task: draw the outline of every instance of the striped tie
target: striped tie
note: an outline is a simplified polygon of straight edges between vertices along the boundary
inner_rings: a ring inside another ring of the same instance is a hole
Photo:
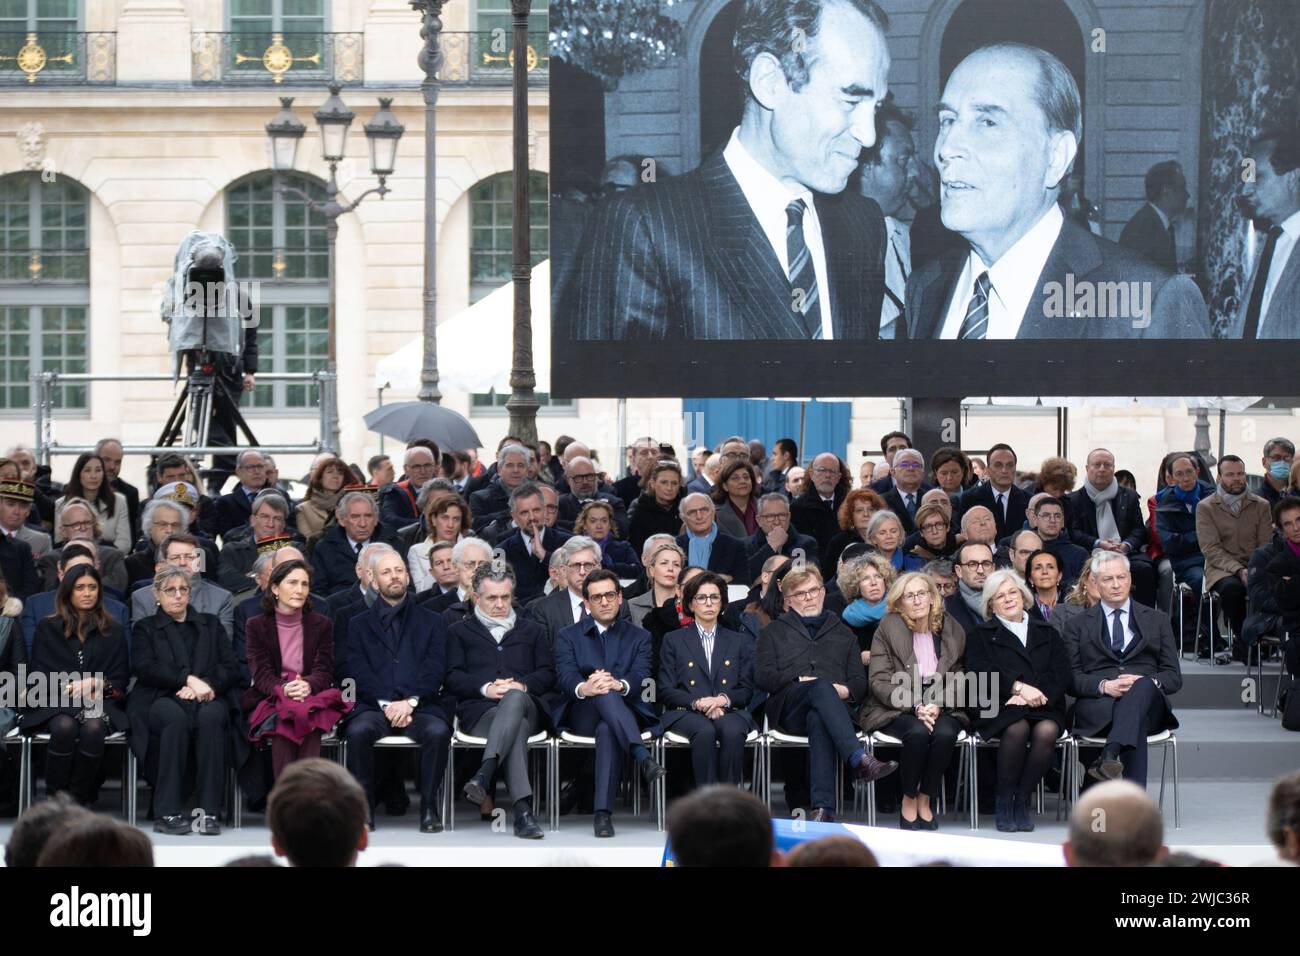
[[[786,209],[788,219],[787,242],[790,281],[792,293],[791,306],[794,311],[801,313],[805,329],[810,339],[819,339],[823,337],[818,285],[814,265],[804,237],[803,219],[806,208],[804,200],[799,199],[790,203]]]
[[[987,272],[982,272],[976,281],[966,316],[962,323],[958,335],[959,340],[977,339],[982,340],[987,337],[989,302],[988,296],[991,289],[991,283]]]

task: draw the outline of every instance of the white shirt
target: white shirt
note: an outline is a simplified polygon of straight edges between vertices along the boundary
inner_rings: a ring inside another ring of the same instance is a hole
[[[1131,600],[1126,602],[1120,609],[1113,608],[1103,603],[1102,608],[1105,621],[1107,640],[1109,646],[1111,642],[1110,636],[1113,630],[1113,616],[1117,609],[1121,615],[1121,623],[1124,629],[1124,642],[1123,649],[1127,650],[1134,638],[1131,619]]]
[[[828,340],[833,339],[832,306],[823,237],[812,192],[806,188],[799,190],[784,184],[758,162],[741,143],[737,127],[723,153],[723,158],[737,181],[770,244],[783,271],[789,275],[787,231],[789,227],[787,205],[798,199],[803,199],[806,207],[803,217],[804,238],[812,260],[817,281],[822,322],[822,338]]]
[[[1163,227],[1167,232],[1170,224],[1169,218],[1158,205],[1148,202],[1147,204],[1157,215]]]
[[[603,638],[603,634],[609,629],[593,619],[599,636]],[[586,699],[580,690],[581,686],[585,681],[575,685],[574,691],[576,699]],[[621,680],[622,688],[621,695],[626,696],[630,691],[630,684],[625,680]]]
[[[885,278],[888,291],[883,298],[880,331],[880,339],[895,339],[897,328],[895,324],[901,313],[901,309],[890,296],[890,292],[901,302],[905,302],[906,283],[911,271],[910,236],[907,227],[894,217],[886,216],[885,220],[889,245],[885,253]]]
[[[1282,235],[1278,238],[1266,283],[1261,307],[1260,320],[1257,337],[1262,338],[1268,323],[1271,300],[1300,235],[1300,210],[1281,222]],[[1263,247],[1262,242],[1259,250],[1262,256]]]
[[[1012,621],[1005,618],[1000,615],[997,616],[999,621],[1006,629],[1010,631],[1019,639],[1023,646],[1027,648],[1028,626],[1028,615],[1022,613],[1022,618],[1018,621]]]
[[[706,659],[706,665],[711,672],[711,659],[714,639],[716,635],[716,626],[711,630],[705,630],[697,621],[697,629],[704,651]]]
[[[1062,228],[1064,217],[1059,205],[1054,201],[1038,222],[1032,227],[993,265],[986,264],[972,247],[962,272],[958,278],[948,313],[941,328],[940,338],[955,341],[966,316],[978,276],[987,271],[992,288],[989,295],[987,339],[1015,339],[1038,285],[1039,278]]]
[[[574,623],[577,623],[581,618],[585,609],[583,600],[580,595],[575,595],[571,589],[568,589],[568,594],[570,601]],[[603,633],[603,628],[600,632]]]

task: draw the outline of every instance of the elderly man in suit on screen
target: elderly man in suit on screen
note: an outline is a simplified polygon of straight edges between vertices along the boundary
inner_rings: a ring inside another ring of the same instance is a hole
[[[980,48],[961,62],[951,75],[938,108],[939,131],[934,156],[941,178],[942,224],[966,238],[965,248],[955,248],[913,272],[907,288],[907,321],[910,338],[973,341],[992,339],[1195,339],[1209,336],[1208,310],[1191,277],[1176,276],[1065,217],[1057,201],[1082,139],[1082,107],[1077,83],[1063,63],[1049,52],[1023,44],[1000,43]]]
[[[746,96],[741,122],[725,147],[687,174],[630,190],[597,209],[557,314],[575,340],[652,341],[766,339],[791,340],[876,339],[884,289],[885,222],[878,203],[846,188],[863,149],[876,142],[876,107],[885,98],[890,59],[884,33],[889,19],[873,0],[744,0],[733,45]]]

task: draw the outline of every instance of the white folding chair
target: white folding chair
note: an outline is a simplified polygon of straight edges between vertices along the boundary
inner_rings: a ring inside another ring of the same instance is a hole
[[[765,800],[770,812],[772,808],[772,751],[776,749],[809,749],[809,740],[807,736],[801,736],[778,730],[770,727],[765,716],[762,739],[764,752],[761,761],[763,769],[763,791],[761,798]],[[842,797],[844,782],[844,761],[837,759],[835,782],[835,804],[834,813],[839,814],[842,810]]]
[[[963,784],[970,811],[970,828],[976,831],[979,827],[978,810],[978,750],[983,749],[996,749],[1000,744],[999,739],[985,739],[977,732],[968,737],[966,744],[969,749],[968,762],[964,760],[959,766],[957,792],[958,798],[954,814],[960,811]],[[1067,797],[1072,792],[1068,784],[1073,766],[1072,737],[1068,731],[1063,731],[1054,744],[1054,748],[1062,750],[1062,760],[1056,817],[1058,821],[1062,818]],[[1044,812],[1045,784],[1041,779],[1036,789],[1037,801],[1037,811],[1040,815]]]
[[[435,789],[435,802],[439,803],[443,811],[442,819],[446,820],[450,812],[449,804],[451,787],[447,782],[450,772],[450,755],[452,746],[449,741],[448,751],[449,757],[442,781],[437,782]],[[420,742],[404,735],[388,735],[375,742],[374,747],[386,749],[416,749],[420,748]],[[344,741],[344,747],[348,746]]]
[[[1264,677],[1263,651],[1265,646],[1276,647],[1278,656],[1278,670],[1270,717],[1278,717],[1282,685],[1287,672],[1286,660],[1284,650],[1288,635],[1284,633],[1280,635],[1272,634],[1261,635],[1257,641],[1247,649],[1247,666],[1249,671],[1251,664],[1251,652],[1255,654],[1255,686],[1257,697],[1257,709],[1259,714],[1264,715],[1264,703],[1262,694]]]
[[[595,749],[596,741],[595,736],[582,736],[563,729],[553,741],[555,755],[552,764],[552,792],[556,796],[551,801],[552,831],[558,831],[559,825],[560,753],[566,749]],[[633,816],[639,816],[641,811],[641,778],[635,767],[631,767],[631,800]],[[664,829],[663,782],[661,777],[660,784],[651,792],[652,808],[657,818],[657,826],[660,831]],[[649,730],[641,733],[641,742],[654,752],[658,753],[658,746]]]
[[[136,793],[138,774],[137,761],[129,745],[126,732],[118,731],[108,735],[104,740],[106,748],[120,745],[124,751],[124,760],[122,782],[122,813],[132,826],[136,825],[137,814]],[[33,763],[33,751],[35,743],[48,746],[50,734],[37,734],[32,736],[21,736],[22,748],[20,759],[19,802],[19,815],[33,804],[35,787]],[[18,733],[15,728],[6,739],[6,743]]]
[[[902,747],[901,739],[876,730],[866,742],[874,756],[876,747]],[[956,751],[959,762],[959,783],[962,778],[967,752],[968,733],[961,729],[956,739]],[[875,780],[867,785],[868,825],[875,826],[876,817]],[[939,816],[946,815],[946,788],[941,785]]]
[[[1158,802],[1162,814],[1167,766],[1172,753],[1174,826],[1176,830],[1180,828],[1179,783],[1177,746],[1177,738],[1171,731],[1165,730],[1147,737],[1147,746],[1162,748],[1162,764]],[[1072,805],[1077,805],[1078,797],[1081,787],[1079,753],[1081,747],[1103,748],[1106,742],[1105,738],[1078,736],[1074,736],[1071,743],[1075,758],[1069,761],[1071,768]]]
[[[551,764],[556,757],[550,734],[543,730],[529,737],[527,745],[530,756],[535,756],[539,751],[545,754],[545,769],[548,793],[547,798],[551,805],[558,806],[555,793],[549,790],[550,781],[554,775]],[[448,773],[454,781],[454,755],[457,749],[481,749],[487,747],[487,738],[474,736],[461,730],[458,718],[454,718],[451,745],[451,759],[448,766]],[[455,793],[450,793],[454,788],[454,783],[446,787],[450,795],[447,804],[446,826],[449,831],[455,829]],[[541,780],[534,761],[533,772],[533,812],[538,814],[541,804]],[[550,818],[554,819],[556,815],[552,813]],[[558,823],[551,830],[558,829]]]
[[[763,788],[762,776],[763,756],[763,744],[759,730],[750,730],[745,739],[744,746],[748,749],[753,748],[753,757],[751,767],[751,791],[762,799],[761,792]],[[668,730],[658,741],[660,763],[666,766],[665,758],[668,749],[690,748],[689,738]],[[666,777],[660,779],[660,785],[664,790],[664,794],[660,796],[661,805],[666,804]]]

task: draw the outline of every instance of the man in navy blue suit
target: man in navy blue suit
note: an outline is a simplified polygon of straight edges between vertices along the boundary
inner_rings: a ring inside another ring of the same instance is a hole
[[[596,737],[595,760],[594,832],[597,837],[614,837],[612,809],[623,758],[630,755],[647,784],[655,784],[666,772],[651,756],[641,737],[643,729],[657,731],[657,720],[651,702],[646,699],[652,673],[650,633],[619,617],[623,598],[617,577],[612,571],[602,569],[590,573],[582,585],[588,617],[559,631],[553,653],[561,700],[553,712],[554,723],[579,735]]]
[[[513,526],[499,542],[499,547],[515,572],[517,581],[516,600],[523,606],[543,594],[549,578],[549,559],[554,550],[571,536],[567,533],[545,525],[545,507],[541,489],[531,482],[524,482],[514,489],[509,500],[509,505]]]
[[[355,681],[356,706],[346,725],[348,768],[364,787],[371,810],[371,829],[376,798],[374,744],[382,738],[393,735],[410,737],[419,744],[420,832],[435,833],[443,829],[435,795],[446,770],[451,732],[440,695],[445,673],[445,628],[439,616],[419,604],[408,594],[409,576],[400,555],[389,549],[375,552],[370,561],[371,578],[380,598],[350,623],[348,639],[348,676]]]

